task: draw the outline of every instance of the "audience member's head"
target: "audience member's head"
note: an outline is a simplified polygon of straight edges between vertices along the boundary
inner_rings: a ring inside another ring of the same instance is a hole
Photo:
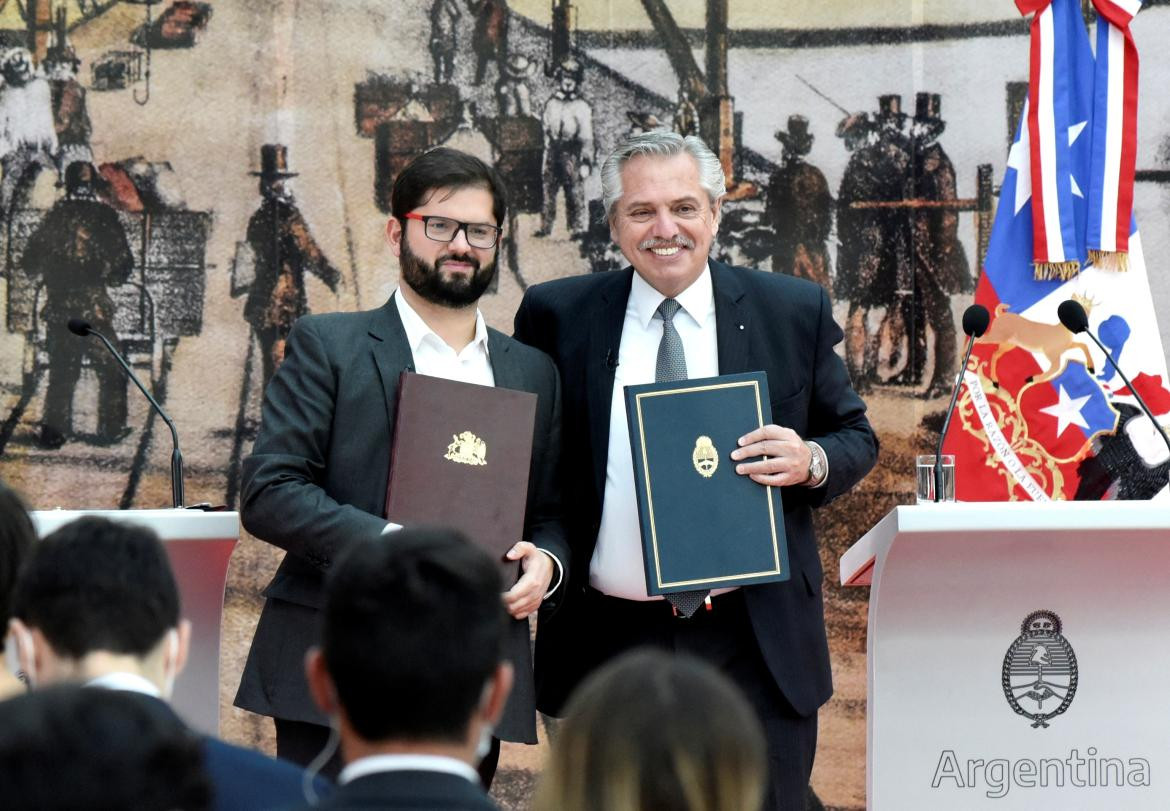
[[[35,531],[25,506],[16,492],[0,481],[0,654],[7,652],[5,645],[10,614],[10,600],[21,564],[35,541]],[[0,699],[19,691],[21,687],[14,674],[0,662]]]
[[[165,551],[156,534],[142,526],[87,516],[62,527],[37,544],[27,560],[13,596],[13,631],[24,638],[20,662],[34,684],[89,680],[114,672],[128,672],[145,677],[156,685],[164,697],[168,697],[175,677],[184,665],[189,644],[190,624],[181,620],[178,588]]]
[[[211,807],[211,789],[203,769],[203,750],[200,740],[173,715],[123,692],[60,686],[37,691],[0,703],[0,804],[10,811],[54,811],[135,809],[139,811],[197,811]]]
[[[382,751],[408,751],[448,755],[474,764],[503,708],[512,680],[511,666],[501,660],[505,620],[498,569],[491,557],[452,530],[406,529],[386,538],[354,542],[327,579],[321,648],[311,651],[307,660],[308,679],[315,701],[338,725],[345,762]]]
[[[571,698],[536,795],[535,808],[550,811],[757,811],[761,804],[766,780],[765,746],[762,731],[747,701],[726,677],[699,659],[645,649],[623,655],[593,674]]]

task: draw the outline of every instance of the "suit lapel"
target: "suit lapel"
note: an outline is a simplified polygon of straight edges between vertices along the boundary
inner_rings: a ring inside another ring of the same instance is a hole
[[[401,372],[414,370],[413,357],[393,296],[379,309],[372,312],[368,332],[385,399],[385,409],[392,434],[396,414],[398,383]]]
[[[590,430],[595,488],[599,504],[603,495],[609,438],[610,416],[618,354],[626,309],[634,272],[631,266],[624,270],[607,272],[598,296],[596,309],[589,314],[590,334],[585,361],[586,398]]]
[[[716,315],[719,374],[732,374],[753,371],[750,367],[750,336],[752,332],[751,315],[744,301],[745,294],[741,282],[727,265],[711,260],[713,291]]]
[[[489,361],[492,369],[495,386],[502,388],[518,390],[524,390],[526,381],[523,372],[511,351],[510,343],[503,334],[489,327],[488,332],[488,341]]]

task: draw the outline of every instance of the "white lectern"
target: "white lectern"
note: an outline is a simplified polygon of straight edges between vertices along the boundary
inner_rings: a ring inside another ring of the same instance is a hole
[[[840,558],[842,585],[871,585],[868,622],[867,807],[876,811],[920,809],[1170,809],[1170,509],[1163,502],[933,503],[895,508]]]
[[[153,529],[163,541],[176,575],[182,602],[182,615],[192,622],[191,648],[186,668],[176,681],[172,704],[184,719],[196,729],[218,736],[219,716],[219,659],[222,616],[228,563],[239,537],[239,517],[237,512],[206,512],[177,509],[155,510],[68,511],[64,510],[32,512],[32,518],[39,535],[44,536],[63,525],[84,515],[96,515],[116,521],[131,521]]]

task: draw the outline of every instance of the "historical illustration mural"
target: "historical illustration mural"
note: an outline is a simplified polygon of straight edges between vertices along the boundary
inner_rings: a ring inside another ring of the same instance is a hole
[[[94,336],[77,335],[69,321],[78,318],[116,344],[177,425],[187,463],[186,501],[238,507],[240,464],[255,436],[263,387],[281,362],[288,329],[302,313],[377,308],[395,287],[398,269],[383,236],[393,178],[418,153],[441,143],[484,157],[504,173],[512,201],[495,285],[481,303],[488,322],[506,332],[525,288],[543,280],[622,267],[600,204],[600,163],[621,136],[660,127],[703,136],[723,161],[729,189],[715,251],[721,259],[812,279],[829,289],[846,340],[839,347],[883,444],[879,467],[859,488],[818,517],[837,694],[823,712],[814,787],[825,808],[860,809],[865,800],[865,590],[838,587],[836,558],[890,508],[913,500],[913,455],[931,450],[960,362],[958,316],[974,297],[1028,86],[1028,24],[1010,0],[944,4],[919,0],[348,0],[0,0],[0,474],[39,508],[170,507],[170,434]],[[1154,302],[1170,305],[1164,262],[1170,227],[1170,102],[1158,92],[1142,92],[1135,205]],[[229,706],[277,551],[245,535],[232,560],[221,679],[226,737],[270,747],[268,723]],[[1159,459],[1141,480],[1120,477],[1135,453],[1126,428],[1137,411],[1124,403],[1079,480],[1078,497],[1153,496]],[[1048,374],[1084,360],[1068,332],[1049,334],[1009,311],[998,312],[979,352],[978,371],[990,388],[1003,352],[1051,353]],[[1157,45],[1170,35],[1170,2],[1147,0],[1132,29],[1143,54],[1141,87],[1155,89],[1170,69]],[[506,748],[496,792],[508,807],[523,808],[544,748]],[[1103,324],[1103,340],[1133,346],[1125,320]]]

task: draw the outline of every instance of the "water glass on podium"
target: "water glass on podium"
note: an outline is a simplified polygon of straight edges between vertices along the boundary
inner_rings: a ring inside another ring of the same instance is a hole
[[[928,455],[918,455],[916,459],[916,500],[918,504],[935,502],[935,469],[936,457],[933,453]],[[942,458],[942,484],[940,496],[937,500],[941,502],[955,502],[955,458],[953,454],[943,454]]]

